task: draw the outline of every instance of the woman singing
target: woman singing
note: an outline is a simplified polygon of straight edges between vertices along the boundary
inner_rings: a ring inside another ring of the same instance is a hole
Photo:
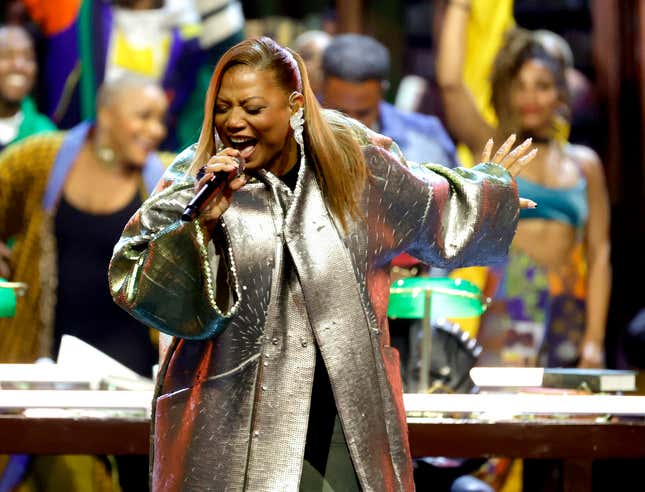
[[[512,177],[534,156],[526,142],[510,153],[511,138],[491,161],[470,170],[404,163],[394,145],[391,152],[374,144],[375,136],[357,123],[336,113],[320,111],[300,57],[267,37],[245,40],[228,51],[215,68],[205,103],[206,111],[199,142],[176,159],[153,195],[130,220],[115,250],[109,271],[114,300],[140,320],[174,337],[159,373],[154,415],[152,484],[155,490],[328,490],[414,490],[397,354],[390,346],[387,322],[390,259],[405,251],[426,262],[446,267],[499,260],[505,255],[515,230],[519,204]],[[183,208],[214,174],[223,171],[231,176],[222,194],[214,197],[194,222],[181,222]],[[491,141],[483,160],[490,160]]]

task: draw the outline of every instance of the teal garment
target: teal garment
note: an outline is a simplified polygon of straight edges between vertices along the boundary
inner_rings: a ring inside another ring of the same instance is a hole
[[[518,192],[521,197],[533,200],[537,203],[537,207],[533,209],[522,209],[520,213],[520,219],[542,219],[563,222],[577,228],[584,227],[588,217],[588,206],[586,180],[582,178],[575,186],[564,188],[551,188],[517,177]]]
[[[21,108],[24,117],[16,137],[12,143],[23,139],[29,136],[47,131],[52,131],[57,129],[54,123],[46,116],[38,112],[35,104],[31,98],[27,97],[22,101]]]
[[[32,135],[48,131],[52,131],[57,129],[53,122],[46,116],[38,112],[33,101],[29,96],[22,101],[20,110],[23,115],[23,120],[20,125],[18,132],[15,138],[5,145],[0,144],[0,150],[7,146],[12,144]]]

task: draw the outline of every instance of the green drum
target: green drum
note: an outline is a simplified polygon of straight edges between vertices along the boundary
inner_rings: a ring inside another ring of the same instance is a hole
[[[8,282],[0,277],[0,318],[9,318],[14,316],[16,311],[17,296],[23,295],[26,289],[26,284],[15,282]]]
[[[484,296],[479,288],[467,280],[442,277],[410,277],[395,281],[390,288],[390,297],[388,309],[388,317],[395,318],[422,319],[424,315],[426,299],[429,292],[431,302],[430,310],[433,319],[442,318],[465,318],[479,316],[484,312],[490,300]]]

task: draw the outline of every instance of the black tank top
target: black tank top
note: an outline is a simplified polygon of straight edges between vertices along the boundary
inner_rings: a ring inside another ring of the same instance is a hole
[[[53,354],[57,354],[62,334],[69,334],[81,339],[140,374],[150,377],[152,367],[157,361],[156,350],[150,338],[149,330],[114,303],[109,290],[107,272],[113,249],[130,217],[135,213],[142,203],[138,192],[133,200],[122,209],[110,214],[92,214],[79,210],[62,198],[55,216],[55,233],[57,246],[58,276],[57,301],[56,305]]]

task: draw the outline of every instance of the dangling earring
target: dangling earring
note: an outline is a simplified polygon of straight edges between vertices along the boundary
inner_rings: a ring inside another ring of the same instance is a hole
[[[304,143],[303,139],[304,121],[304,111],[303,107],[299,107],[297,111],[291,115],[290,120],[290,125],[292,129],[294,134],[294,138],[299,148],[300,153],[304,158]]]
[[[115,151],[111,147],[105,146],[97,146],[96,150],[96,154],[100,161],[101,161],[105,164],[110,165],[114,164],[115,158]]]
[[[557,110],[553,118],[552,124],[554,132],[554,138],[559,142],[564,143],[568,142],[570,134],[570,122],[566,116],[565,110],[561,109]]]
[[[94,150],[95,154],[100,161],[107,166],[112,167],[116,160],[116,153],[113,147],[101,141],[105,139],[100,138],[97,131],[94,141],[95,140]]]

